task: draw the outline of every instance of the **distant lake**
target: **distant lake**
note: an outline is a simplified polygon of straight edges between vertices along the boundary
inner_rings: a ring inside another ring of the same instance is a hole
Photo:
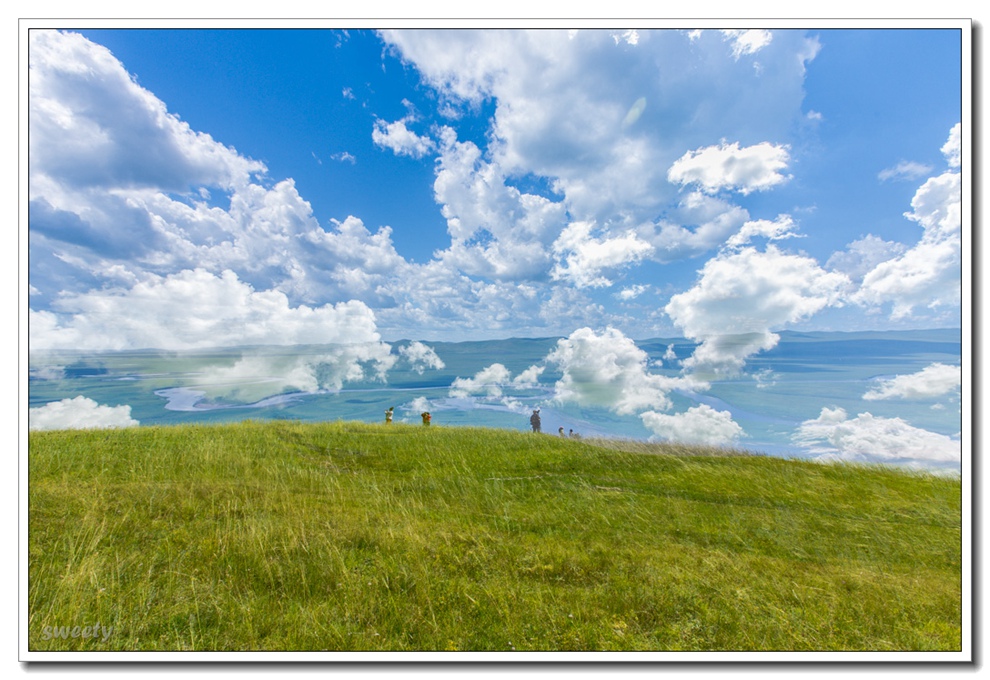
[[[562,377],[558,368],[544,361],[559,339],[544,338],[454,343],[425,341],[443,363],[443,368],[422,368],[398,361],[380,377],[368,365],[363,375],[341,380],[339,389],[326,386],[341,363],[333,346],[223,349],[191,352],[142,351],[32,355],[30,361],[29,407],[82,395],[106,406],[130,405],[131,417],[143,425],[276,419],[307,421],[348,420],[383,422],[385,409],[395,407],[394,422],[419,423],[421,410],[430,410],[434,426],[484,426],[528,431],[531,409],[540,408],[544,432],[554,434],[561,428],[581,435],[648,439],[653,435],[637,414],[621,415],[600,407],[586,407],[555,401],[555,383]],[[962,335],[957,328],[917,331],[841,333],[782,333],[777,347],[749,358],[743,374],[725,380],[712,380],[707,391],[674,391],[669,414],[681,413],[700,404],[729,413],[744,432],[734,446],[772,455],[794,457],[818,455],[793,439],[802,422],[818,418],[823,408],[844,410],[850,418],[866,413],[878,418],[900,419],[914,428],[957,439],[961,431],[960,391],[929,398],[866,400],[862,397],[882,379],[917,373],[934,363],[960,365]],[[451,394],[456,379],[471,378],[493,363],[501,363],[514,377],[534,365],[546,366],[536,380],[524,385],[503,384],[488,393]],[[650,356],[650,372],[672,376],[681,375],[679,362],[691,355],[696,345],[683,339],[656,338],[636,342]],[[307,376],[321,383],[305,386]],[[392,342],[393,351],[409,342]]]

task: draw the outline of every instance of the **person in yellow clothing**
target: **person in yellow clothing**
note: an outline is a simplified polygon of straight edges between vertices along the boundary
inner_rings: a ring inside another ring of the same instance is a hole
[[[385,412],[385,420],[386,424],[391,424],[393,419],[394,407],[389,407]]]

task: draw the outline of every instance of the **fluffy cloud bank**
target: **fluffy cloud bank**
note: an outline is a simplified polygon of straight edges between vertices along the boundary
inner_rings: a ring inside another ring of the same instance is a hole
[[[179,349],[227,345],[355,342],[377,342],[373,313],[364,302],[340,300],[352,290],[365,293],[372,277],[405,264],[392,250],[387,229],[373,236],[346,221],[334,234],[321,229],[290,178],[267,187],[263,182],[266,167],[191,129],[151,93],[140,87],[108,50],[74,33],[39,30],[30,32],[30,119],[31,129],[30,220],[32,284],[31,349],[118,349],[140,347]]]
[[[452,384],[448,394],[454,397],[465,397],[473,395],[480,395],[497,398],[503,397],[503,390],[510,387],[515,388],[528,388],[536,385],[539,376],[544,370],[543,366],[531,366],[513,378],[510,371],[501,363],[494,363],[475,374],[474,378],[456,378]]]
[[[756,237],[760,237],[773,241],[796,237],[793,219],[788,215],[780,215],[776,221],[762,220],[746,221],[740,230],[726,241],[726,245],[732,247],[739,247],[749,243]]]
[[[570,402],[585,406],[603,407],[621,414],[630,414],[646,410],[666,410],[672,405],[667,394],[674,389],[704,389],[706,385],[688,378],[674,378],[650,373],[648,369],[648,355],[617,329],[610,327],[599,333],[589,328],[578,329],[567,338],[561,339],[545,360],[559,366],[564,375],[555,383],[555,400],[562,403]]]
[[[741,371],[747,357],[775,346],[779,338],[773,331],[810,318],[827,307],[842,306],[847,302],[875,308],[889,303],[892,320],[911,318],[915,308],[924,306],[934,310],[958,308],[961,292],[961,181],[959,172],[951,170],[926,181],[915,194],[907,218],[923,227],[922,239],[912,247],[868,235],[850,244],[846,251],[833,254],[825,269],[807,255],[787,254],[770,243],[764,251],[746,245],[759,236],[772,242],[797,236],[791,216],[781,215],[775,220],[748,220],[726,240],[722,250],[706,263],[694,288],[672,296],[664,311],[687,336],[702,343],[683,366],[704,374],[729,375]],[[772,178],[772,164],[757,172],[759,158],[772,159],[782,168],[786,163],[786,149],[766,145],[744,149],[724,144],[688,153],[670,168],[670,181],[698,185],[707,192],[729,189],[744,191],[771,187],[780,181],[743,181],[741,176]],[[942,150],[951,169],[960,165],[960,126],[955,126]],[[740,162],[740,151],[753,151],[750,163]]]
[[[717,411],[704,404],[690,408],[685,413],[670,415],[649,411],[641,414],[641,418],[645,426],[657,436],[673,442],[711,446],[724,446],[735,442],[743,433],[742,428],[732,420],[731,414],[726,411]]]
[[[763,191],[787,181],[789,177],[781,173],[789,163],[788,148],[766,142],[742,148],[736,143],[701,148],[686,153],[671,166],[666,177],[672,183],[683,185],[696,185],[707,194],[724,190],[737,191],[744,195],[756,191]]]
[[[447,222],[452,245],[440,255],[445,262],[468,274],[499,279],[524,279],[542,276],[549,264],[548,247],[565,223],[565,208],[563,204],[535,194],[527,193],[507,184],[507,178],[498,164],[485,160],[481,149],[472,142],[459,142],[453,129],[446,127],[441,131],[441,148],[434,185],[435,197]]]
[[[879,385],[862,396],[867,400],[900,399],[923,399],[935,397],[954,392],[959,389],[961,382],[961,366],[951,366],[940,363],[934,363],[921,371],[913,374],[896,376],[890,379],[881,380]]]
[[[622,266],[638,262],[653,253],[653,246],[636,235],[629,233],[614,237],[606,235],[599,238],[592,237],[593,224],[588,222],[574,222],[562,231],[559,237],[553,244],[553,251],[560,259],[550,274],[556,280],[566,280],[572,282],[577,288],[610,286],[611,280],[602,275],[603,270]]]
[[[370,231],[356,216],[334,221],[324,230],[291,179],[268,183],[265,166],[190,129],[149,92],[140,87],[108,50],[70,32],[32,31],[31,60],[30,238],[32,350],[65,347],[92,349],[155,346],[187,348],[233,343],[358,342],[373,340],[375,305],[393,333],[425,328],[432,334],[483,328],[492,332],[522,318],[540,321],[533,288],[473,280],[463,273],[507,277],[538,275],[550,266],[549,245],[557,234],[553,203],[503,186],[488,197],[500,245],[486,246],[469,237],[454,240],[448,257],[417,266],[396,253],[388,225]],[[408,136],[408,119],[401,126],[380,123],[378,141],[398,153],[415,154],[432,147],[426,138]],[[445,200],[465,215],[474,206],[471,190],[456,198],[454,190]],[[212,295],[231,307],[215,315],[204,307]],[[501,215],[505,205],[529,212],[526,221]],[[477,188],[472,169],[464,181]],[[202,282],[201,296],[195,295],[193,282]]]
[[[374,343],[379,341],[373,312],[363,303],[354,301],[319,307],[290,306],[286,295],[278,291],[255,291],[228,270],[219,276],[197,269],[140,283],[131,288],[65,295],[57,301],[58,313],[32,311],[30,316],[31,350],[64,349],[89,349],[94,350],[134,348],[189,349],[221,346]]]
[[[578,405],[605,408],[621,415],[637,413],[646,427],[658,437],[675,442],[715,446],[729,445],[744,434],[742,428],[733,421],[730,412],[719,412],[704,404],[689,409],[684,413],[669,415],[661,412],[673,406],[668,393],[674,390],[707,390],[709,385],[690,376],[672,377],[650,373],[648,355],[617,329],[609,327],[599,332],[586,328],[579,329],[566,338],[560,340],[546,358],[547,363],[556,364],[564,373],[555,385],[554,400],[559,403],[574,403]]]
[[[517,413],[526,413],[527,407],[517,398],[520,392],[536,386],[539,375],[543,372],[544,367],[536,365],[530,367],[513,378],[510,371],[502,364],[495,363],[477,372],[473,378],[456,378],[448,391],[451,397],[465,399],[479,399],[488,403],[495,402]]]
[[[961,298],[961,235],[962,217],[960,161],[960,126],[956,124],[942,150],[950,170],[927,180],[916,192],[911,202],[912,211],[904,215],[924,228],[918,243],[897,256],[878,264],[864,276],[861,287],[852,299],[860,304],[876,307],[890,303],[892,319],[909,318],[917,306],[934,309],[959,306]]]
[[[726,29],[720,31],[723,35],[732,45],[732,53],[736,60],[744,55],[755,54],[772,42],[773,35],[770,31],[762,29]]]
[[[74,398],[49,403],[43,406],[29,409],[29,430],[81,429],[105,429],[131,427],[139,425],[138,421],[131,418],[131,407],[127,405],[112,406],[102,405],[91,399],[80,395]]]
[[[445,364],[436,353],[434,349],[419,341],[413,341],[407,345],[403,346],[398,349],[399,354],[406,359],[414,370],[421,375],[428,369],[433,369],[438,370],[444,368]]]
[[[532,176],[545,178],[574,222],[593,222],[621,237],[620,228],[633,228],[652,221],[676,195],[677,187],[669,183],[666,170],[675,164],[674,177],[677,184],[697,184],[708,190],[731,189],[745,193],[765,189],[785,181],[789,158],[786,146],[776,143],[706,145],[724,137],[736,140],[785,140],[801,118],[805,67],[818,53],[818,40],[799,31],[682,32],[678,31],[433,31],[382,31],[382,37],[437,93],[447,111],[474,110],[485,101],[494,105],[487,163],[474,167],[476,176],[508,179]],[[687,234],[670,230],[667,239]],[[760,69],[753,67],[758,52]]]
[[[850,419],[843,408],[830,409],[823,408],[819,418],[803,422],[793,437],[794,441],[818,454],[820,459],[859,462],[903,463],[923,466],[929,464],[957,464],[961,457],[961,443],[947,436],[914,427],[901,419],[876,417],[867,412]]]
[[[464,397],[479,394],[491,397],[502,397],[504,386],[511,382],[511,373],[505,366],[499,363],[495,363],[476,373],[473,378],[456,378],[452,385],[449,392],[452,397]]]
[[[810,257],[788,254],[769,244],[765,252],[752,247],[724,251],[706,263],[695,286],[688,291],[673,296],[665,308],[666,312],[688,337],[702,343],[684,363],[685,367],[701,372],[732,374],[741,370],[748,356],[775,346],[780,337],[771,331],[807,318],[829,305],[839,303],[849,282],[846,275],[825,271]]]
[[[425,265],[403,259],[392,240],[406,225],[366,227],[357,216],[322,224],[291,179],[272,182],[264,165],[189,127],[132,77],[108,50],[70,32],[31,31],[30,186],[32,321],[32,347],[107,348],[162,339],[179,348],[226,342],[318,342],[332,318],[353,314],[359,327],[400,337],[446,337],[568,334],[580,326],[620,327],[641,337],[670,323],[635,297],[646,282],[667,281],[661,296],[683,287],[680,268],[653,269],[728,246],[705,268],[708,278],[681,295],[714,311],[712,280],[719,269],[775,265],[771,248],[761,255],[733,251],[760,237],[774,241],[795,235],[786,220],[756,219],[729,200],[783,186],[801,159],[794,124],[804,119],[805,67],[818,54],[818,40],[800,31],[401,31],[380,33],[389,50],[415,69],[437,110],[386,120],[366,114],[367,134],[385,153],[435,161],[434,197],[446,221],[449,244],[441,241]],[[866,236],[827,265],[863,285],[854,301],[871,308],[889,305],[897,318],[909,318],[915,309],[958,307],[958,207],[958,172],[931,179],[916,195],[909,216],[926,231],[915,249]],[[759,308],[739,283],[739,307],[758,316],[750,329],[716,335],[671,300],[674,323],[704,343],[692,367],[739,370],[748,355],[776,343],[775,329],[816,314],[806,302],[819,299],[836,304],[832,294],[801,289],[791,314]],[[246,326],[228,332],[190,301],[192,325],[157,300],[150,307],[175,314],[167,321],[113,318],[143,286],[158,295],[197,271],[222,280],[229,273],[250,290],[251,312],[224,318]],[[955,127],[942,149],[951,170],[961,166],[961,127]],[[480,110],[493,115],[458,129],[460,113],[476,119]],[[627,293],[609,298],[599,289],[622,283]],[[822,274],[807,266],[812,281]]]
[[[439,243],[432,262],[415,264],[396,253],[389,225],[368,229],[353,215],[324,229],[291,179],[271,183],[264,164],[193,130],[131,76],[109,51],[72,32],[33,31],[31,49],[31,239],[32,303],[38,327],[53,328],[61,345],[72,337],[113,336],[114,328],[95,329],[94,316],[69,318],[85,302],[201,270],[220,278],[230,271],[257,296],[284,294],[289,317],[359,300],[378,311],[376,323],[392,332],[414,327],[431,336],[457,332],[568,333],[578,326],[622,322],[622,316],[592,303],[571,310],[567,327],[545,309],[577,288],[592,289],[613,285],[619,276],[648,261],[672,262],[716,247],[748,218],[744,210],[703,193],[714,186],[754,192],[782,180],[788,160],[785,144],[703,146],[715,139],[779,139],[801,115],[804,64],[814,58],[816,41],[797,31],[687,34],[676,31],[438,31],[385,31],[381,37],[433,88],[439,115],[456,122],[457,114],[486,100],[495,108],[486,142],[459,140],[455,128],[413,113],[394,122],[370,116],[370,138],[380,148],[415,158],[436,157],[435,198],[448,225],[449,247]],[[675,214],[667,210],[679,191],[665,174],[691,148],[696,174],[710,155],[719,165],[688,181],[688,160],[681,162],[687,184],[704,187],[684,198]],[[185,338],[167,338],[183,346],[203,346],[217,340]],[[695,75],[657,64],[693,64]],[[136,330],[124,329],[124,337],[146,342]],[[696,85],[707,78],[714,86],[699,90]],[[753,69],[757,52],[762,72]],[[654,223],[662,213],[672,221]]]
[[[245,158],[170,114],[160,100],[137,84],[108,50],[87,40],[79,34],[37,29],[30,31],[30,98],[32,183],[45,181],[45,177],[57,177],[60,182],[75,187],[113,186],[119,188],[158,187],[181,193],[199,185],[230,187],[248,182],[249,175],[266,171],[263,164]],[[117,124],[122,118],[131,121],[126,127]]]
[[[248,404],[289,390],[311,393],[322,391],[339,392],[345,383],[371,380],[384,381],[388,371],[392,369],[399,359],[388,344],[377,342],[367,342],[327,346],[311,353],[300,353],[295,350],[285,353],[273,348],[256,349],[243,353],[234,363],[213,365],[203,370],[190,383],[211,397],[221,397]]]
[[[708,384],[689,376],[673,377],[650,373],[649,355],[617,329],[610,327],[600,331],[582,327],[559,341],[544,359],[544,366],[534,365],[514,377],[502,363],[491,364],[470,378],[457,378],[450,387],[449,396],[462,398],[475,397],[497,401],[521,413],[527,409],[507,390],[533,388],[548,364],[556,366],[563,374],[554,384],[553,402],[609,410],[620,415],[638,414],[645,426],[657,436],[671,441],[718,446],[729,445],[744,433],[728,412],[718,412],[706,405],[691,408],[686,413],[667,415],[659,412],[671,408],[670,392],[674,390],[694,391],[708,389]]]
[[[435,145],[432,140],[428,137],[418,135],[407,128],[405,119],[390,123],[377,119],[372,134],[372,138],[375,144],[381,147],[391,149],[395,154],[419,158],[432,151]]]

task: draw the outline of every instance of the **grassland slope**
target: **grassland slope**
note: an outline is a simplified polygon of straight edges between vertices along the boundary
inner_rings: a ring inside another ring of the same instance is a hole
[[[111,431],[31,432],[29,455],[29,648],[33,650],[478,650],[956,650],[960,649],[960,481],[881,468],[830,465],[671,447],[632,452],[552,436],[495,430],[350,423],[247,422],[233,425],[148,427]],[[74,626],[96,630],[101,635],[59,636]]]

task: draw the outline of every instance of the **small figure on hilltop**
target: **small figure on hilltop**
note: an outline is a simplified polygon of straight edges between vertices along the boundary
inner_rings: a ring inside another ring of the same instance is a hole
[[[563,427],[559,427],[558,433],[560,437],[565,437],[564,429]]]
[[[420,414],[422,418],[422,422],[424,426],[429,426],[431,422],[431,414],[427,410]]]
[[[567,435],[571,438],[580,439],[580,435],[579,434],[574,432],[572,428],[569,431],[569,435]]]
[[[391,424],[393,420],[394,407],[389,407],[385,412],[385,420],[386,424]]]
[[[531,425],[534,433],[541,433],[541,426],[540,409],[535,409],[530,419]]]

